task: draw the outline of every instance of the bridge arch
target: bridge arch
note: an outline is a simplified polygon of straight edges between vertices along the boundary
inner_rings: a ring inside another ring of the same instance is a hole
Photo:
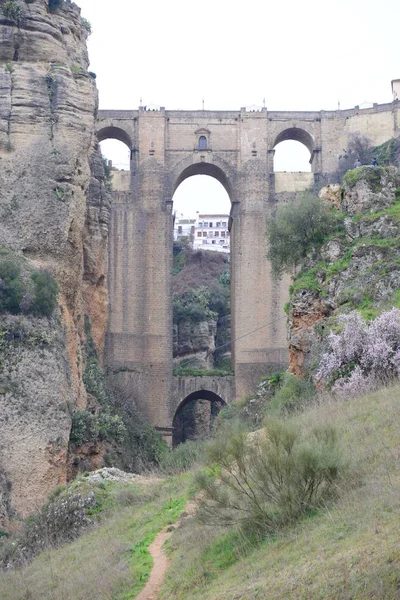
[[[313,138],[311,134],[304,129],[296,127],[293,127],[282,130],[276,137],[273,146],[274,148],[281,142],[290,140],[299,142],[306,146],[311,155],[315,147],[315,143]]]
[[[195,409],[195,402],[204,400],[208,401],[210,405],[208,414],[204,420],[209,431],[213,419],[226,404],[226,401],[218,394],[210,390],[205,389],[201,389],[191,393],[182,400],[176,409],[172,424],[173,428],[173,436],[172,441],[174,447],[190,438],[187,431],[185,431],[185,409],[189,408],[191,404]],[[193,423],[189,423],[189,428],[193,429]],[[196,419],[195,414],[191,418]]]
[[[190,177],[197,175],[206,175],[212,177],[221,183],[227,193],[232,203],[235,198],[235,192],[232,177],[225,165],[220,166],[214,163],[208,162],[193,162],[193,157],[191,157],[182,164],[182,162],[174,171],[172,175],[172,197],[173,195],[181,183]]]
[[[110,139],[114,139],[124,143],[131,151],[132,147],[132,140],[129,134],[122,128],[111,125],[100,128],[97,132],[97,137],[99,142],[101,142]]]

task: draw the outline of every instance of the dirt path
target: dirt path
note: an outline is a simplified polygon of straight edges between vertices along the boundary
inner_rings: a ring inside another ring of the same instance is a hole
[[[195,513],[197,508],[197,504],[193,499],[186,504],[185,509],[174,526],[169,525],[162,529],[156,537],[154,541],[149,545],[148,549],[153,559],[153,567],[148,581],[143,589],[135,598],[135,600],[156,600],[164,580],[166,572],[170,564],[170,560],[163,551],[163,546],[166,541],[180,524],[183,518],[192,517]]]
[[[148,549],[153,559],[153,567],[148,581],[143,589],[136,598],[135,600],[154,600],[157,598],[167,570],[170,562],[170,560],[163,551],[163,546],[165,542],[172,534],[174,530],[168,531],[166,530],[171,528],[167,526],[159,533]]]

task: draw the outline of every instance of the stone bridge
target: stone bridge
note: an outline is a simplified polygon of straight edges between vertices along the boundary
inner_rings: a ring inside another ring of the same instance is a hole
[[[110,309],[106,348],[106,362],[115,384],[137,403],[142,413],[154,426],[171,428],[177,406],[185,399],[177,387],[190,384],[175,381],[172,374],[172,257],[173,195],[178,186],[187,178],[197,174],[209,175],[217,179],[228,192],[232,206],[230,220],[231,242],[231,290],[232,352],[235,381],[232,388],[235,398],[240,398],[254,389],[261,376],[286,366],[288,361],[284,307],[288,292],[288,278],[278,283],[272,280],[266,254],[266,224],[279,202],[291,201],[295,192],[335,180],[339,156],[347,146],[349,133],[357,132],[367,135],[378,145],[399,134],[399,100],[392,103],[340,111],[294,112],[271,112],[266,109],[227,111],[187,111],[147,110],[143,107],[133,111],[99,111],[97,127],[99,141],[112,138],[122,141],[131,151],[130,172],[125,174],[124,185],[114,195],[111,217],[109,247],[109,287]],[[297,140],[309,150],[312,173],[274,173],[275,146],[283,140]],[[199,386],[205,383],[203,379],[192,383]]]

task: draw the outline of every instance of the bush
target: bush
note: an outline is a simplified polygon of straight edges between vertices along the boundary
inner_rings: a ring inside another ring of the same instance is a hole
[[[285,373],[282,380],[273,397],[270,405],[272,409],[280,413],[292,412],[303,408],[315,398],[316,392],[315,386],[310,379],[303,377],[295,376],[290,373]]]
[[[229,436],[221,435],[208,447],[209,466],[196,477],[203,494],[200,515],[206,523],[238,527],[244,531],[262,535],[270,534],[321,506],[336,493],[338,481],[343,469],[343,462],[335,430],[328,426],[315,428],[305,436],[288,423],[273,421],[249,442],[247,435],[239,430],[233,431]]]
[[[295,204],[282,204],[278,206],[275,217],[267,223],[267,236],[269,247],[267,256],[271,263],[273,277],[278,278],[285,272],[290,273],[303,263],[305,258],[311,251],[320,249],[327,236],[340,228],[341,220],[338,213],[333,212],[318,198],[308,193],[300,194]]]
[[[105,440],[110,441],[114,440],[118,443],[122,443],[125,437],[126,431],[122,418],[118,415],[113,415],[106,409],[102,409],[98,414],[94,414],[87,410],[75,411],[72,415],[72,422],[69,442],[78,447],[86,443],[97,440]]]
[[[5,0],[7,1],[0,7],[5,17],[15,22],[19,28],[24,18],[24,11],[23,7],[20,3],[15,0]]]
[[[17,263],[11,260],[0,261],[0,312],[9,312],[13,314],[19,314],[21,310],[20,304],[26,292],[26,287],[20,276],[21,269]]]
[[[57,305],[57,299],[59,291],[58,285],[54,277],[48,270],[34,271],[31,276],[34,286],[34,295],[32,307],[32,311],[36,314],[49,317],[52,315]]]
[[[330,333],[327,339],[329,350],[322,356],[316,378],[324,383],[334,391],[347,394],[359,394],[389,382],[400,375],[400,310],[395,308],[385,312],[368,324],[357,311],[339,317],[338,322],[344,326],[340,333]]]
[[[64,1],[65,0],[49,0],[48,3],[48,7],[50,12],[54,12],[63,5]]]
[[[177,474],[188,471],[200,464],[204,464],[206,456],[206,442],[202,441],[194,441],[188,440],[183,443],[179,444],[174,450],[169,450],[162,455],[160,462],[160,469],[165,473],[171,475]]]
[[[73,540],[80,535],[82,531],[93,524],[93,519],[88,516],[95,511],[104,495],[104,491],[95,490],[85,493],[67,493],[61,494],[49,500],[42,508],[39,513],[28,518],[20,534],[13,540],[8,539],[0,544],[0,569],[8,569],[18,567],[31,560],[40,552],[49,547],[56,547],[63,543]]]
[[[217,319],[217,313],[211,309],[209,304],[211,295],[210,289],[205,286],[202,286],[195,289],[193,289],[179,296],[174,296],[173,303],[173,317],[174,323],[178,323],[182,320],[188,320],[196,323],[210,319]]]

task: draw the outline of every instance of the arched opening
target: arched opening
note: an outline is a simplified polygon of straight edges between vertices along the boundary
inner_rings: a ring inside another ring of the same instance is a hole
[[[97,134],[102,154],[110,166],[113,171],[130,171],[132,148],[132,142],[129,135],[122,129],[110,126],[100,129]]]
[[[311,135],[304,130],[294,127],[282,131],[276,138],[274,146],[275,151],[274,160],[274,172],[311,172],[311,166],[313,155],[314,145],[314,141]]]
[[[173,362],[175,375],[192,375],[205,374],[216,369],[231,375],[230,318],[230,240],[229,219],[230,211],[229,182],[222,172],[211,164],[207,174],[201,174],[201,164],[192,166],[179,177],[173,198],[174,214],[173,281]]]
[[[173,448],[187,440],[202,439],[207,438],[211,433],[214,421],[219,412],[227,404],[222,398],[213,392],[206,390],[200,390],[187,396],[181,403],[176,411],[173,421]]]

